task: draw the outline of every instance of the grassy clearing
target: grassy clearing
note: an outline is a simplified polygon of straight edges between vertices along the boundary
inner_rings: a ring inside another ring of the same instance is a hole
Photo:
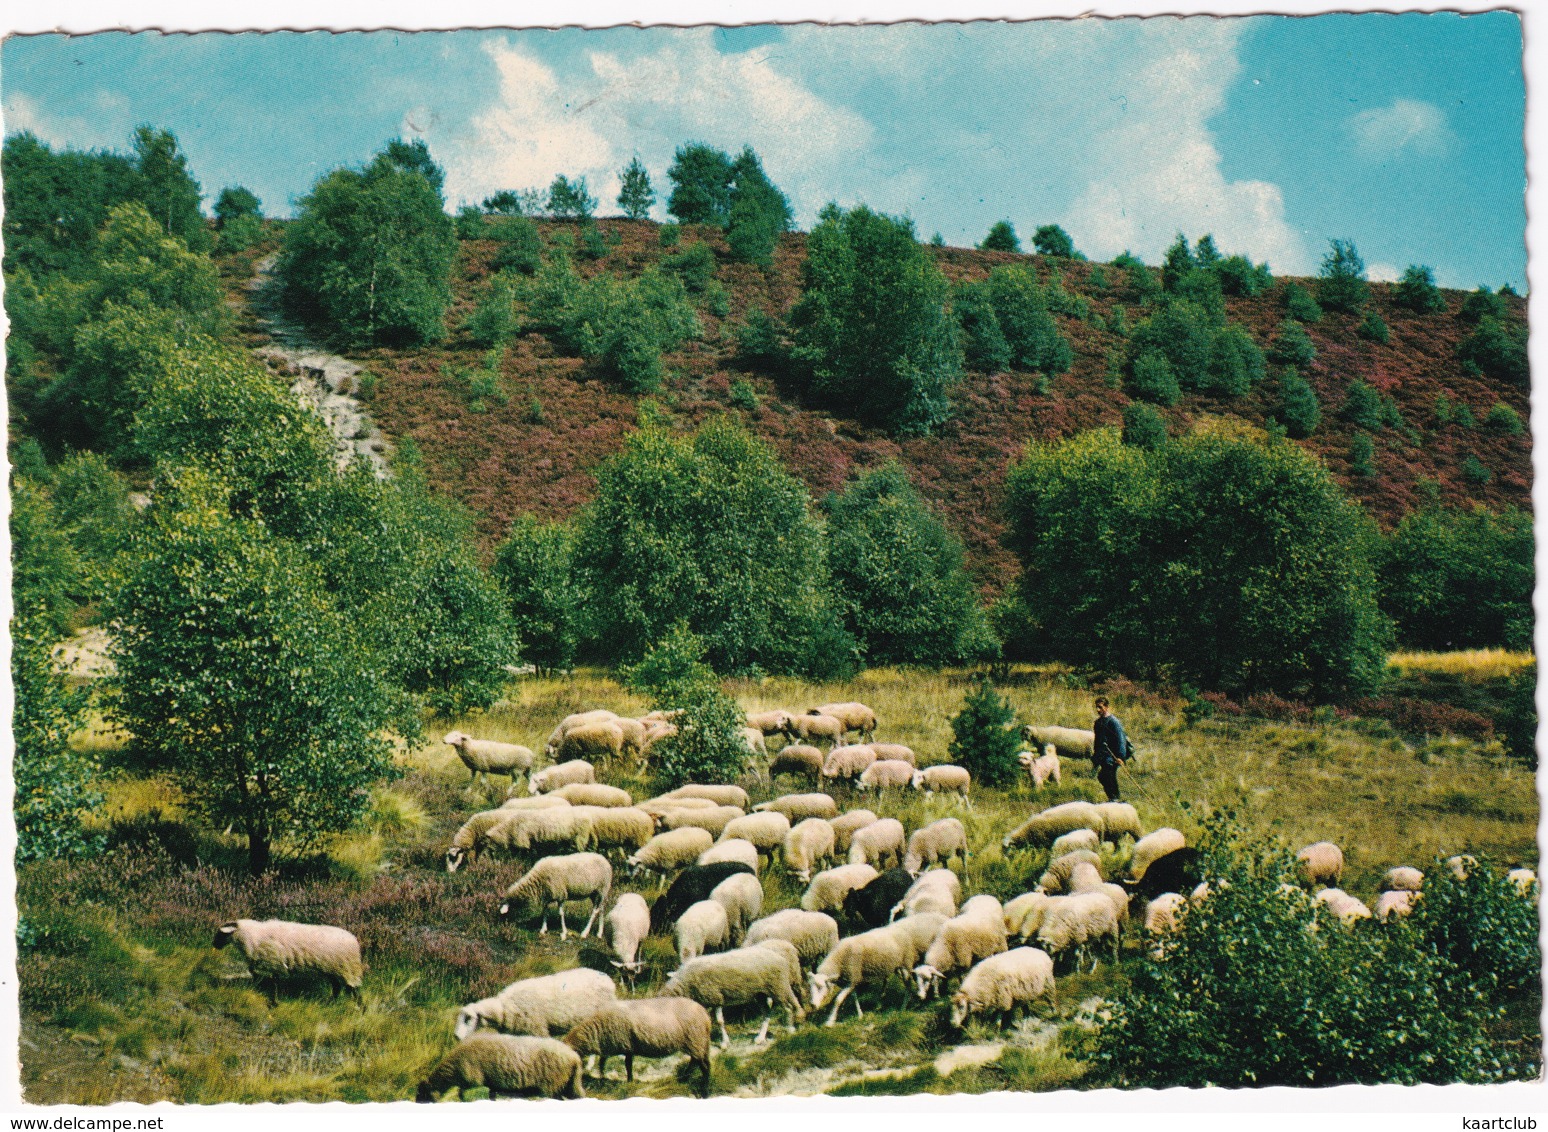
[[[495,904],[522,864],[493,858],[449,876],[440,861],[450,835],[468,814],[499,803],[505,786],[477,787],[449,747],[436,742],[399,756],[405,776],[377,792],[363,828],[256,881],[243,875],[241,838],[200,828],[178,791],[158,778],[121,774],[95,819],[115,848],[89,862],[41,862],[21,869],[23,1078],[28,1100],[43,1103],[179,1100],[193,1103],[406,1099],[424,1068],[450,1045],[456,1008],[513,980],[580,964],[608,969],[594,941],[561,941],[495,919]],[[1173,824],[1191,835],[1206,808],[1232,807],[1250,830],[1295,846],[1327,837],[1346,848],[1346,888],[1369,901],[1385,868],[1463,851],[1536,866],[1537,802],[1532,775],[1504,758],[1495,744],[1450,737],[1402,737],[1384,723],[1356,720],[1307,726],[1230,718],[1186,726],[1178,703],[1128,685],[1106,688],[1141,754],[1122,784],[1148,827]],[[955,1034],[941,1002],[924,1006],[898,986],[831,1029],[810,1023],[758,1050],[749,1045],[761,1015],[729,1011],[734,1045],[715,1062],[715,1092],[749,1096],[819,1092],[853,1095],[1078,1087],[1084,1070],[1060,1041],[1083,1003],[1110,992],[1117,972],[1105,967],[1061,981],[1059,1014],[1044,1011],[1002,1031],[981,1022]],[[242,914],[345,924],[359,935],[367,954],[366,1010],[298,984],[272,1010],[247,978],[239,957],[209,948],[215,925]],[[882,670],[838,686],[777,679],[731,685],[748,710],[860,698],[879,713],[878,738],[910,744],[924,763],[947,761],[950,726],[973,674]],[[998,839],[1033,810],[1065,799],[1101,797],[1088,766],[1066,764],[1062,785],[1036,795],[1026,786],[978,792],[967,822],[971,852],[964,887],[1008,898],[1031,886],[1047,861],[1042,851],[1001,852]],[[539,750],[558,718],[597,705],[635,713],[649,707],[603,674],[583,672],[567,678],[523,679],[488,713],[469,719],[428,721],[434,740],[453,726]],[[1086,726],[1092,695],[1053,667],[1015,669],[1001,685],[1022,721]],[[667,1061],[639,1063],[633,1091],[619,1080],[587,1082],[600,1097],[693,1095],[694,1080]],[[839,792],[839,801],[900,818],[909,829],[959,809],[947,800],[902,793],[881,798]],[[651,994],[675,965],[670,940],[652,937],[635,995]],[[777,869],[765,874],[765,910],[796,904],[802,888]],[[742,782],[757,799],[809,788],[792,778],[768,784],[753,770]],[[622,766],[602,775],[643,797],[652,787],[635,766]],[[1531,1031],[1536,1008],[1524,1003],[1519,1026]]]
[[[1438,673],[1457,676],[1477,682],[1510,677],[1523,668],[1535,663],[1535,656],[1530,652],[1516,652],[1498,648],[1466,650],[1442,653],[1410,652],[1393,653],[1388,660],[1388,669],[1400,676],[1424,673]]]

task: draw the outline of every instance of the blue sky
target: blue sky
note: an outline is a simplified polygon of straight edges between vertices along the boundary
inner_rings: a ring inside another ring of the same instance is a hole
[[[1027,238],[1039,223],[1061,223],[1093,259],[1129,249],[1154,263],[1179,229],[1289,273],[1314,273],[1331,237],[1354,239],[1376,278],[1427,263],[1445,286],[1525,285],[1523,95],[1519,19],[1503,13],[1051,21],[855,27],[419,33],[117,34],[10,38],[0,50],[0,83],[7,132],[28,128],[53,145],[125,149],[134,125],[151,122],[176,133],[210,199],[226,184],[246,184],[273,214],[287,214],[321,172],[361,162],[391,136],[422,136],[445,167],[450,198],[475,201],[498,188],[544,185],[557,173],[582,174],[610,209],[619,169],[638,154],[663,196],[674,147],[695,139],[733,150],[752,144],[807,226],[828,199],[912,215],[923,238],[939,230],[951,244],[975,243],[995,220],[1008,217]]]

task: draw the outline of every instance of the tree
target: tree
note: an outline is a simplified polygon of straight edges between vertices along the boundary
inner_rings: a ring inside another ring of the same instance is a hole
[[[1369,288],[1365,281],[1365,264],[1352,241],[1335,239],[1330,241],[1330,251],[1322,261],[1317,290],[1317,300],[1321,307],[1353,314],[1361,311],[1369,300]]]
[[[1501,296],[1490,291],[1487,286],[1481,285],[1468,295],[1459,311],[1458,317],[1464,322],[1477,323],[1486,317],[1503,321],[1507,312],[1505,302]]]
[[[1367,309],[1360,325],[1357,329],[1358,336],[1368,340],[1384,344],[1389,341],[1389,330],[1386,324],[1375,309]]]
[[[1357,427],[1370,431],[1379,431],[1387,421],[1382,396],[1373,387],[1358,379],[1351,383],[1344,403],[1340,409],[1340,416]]]
[[[790,228],[793,218],[788,199],[767,177],[756,154],[750,147],[745,147],[733,164],[727,235],[728,248],[733,259],[766,267],[771,266],[779,236]]]
[[[1143,402],[1131,402],[1123,410],[1122,443],[1146,449],[1154,449],[1166,444],[1168,437],[1165,422],[1158,412]]]
[[[1286,285],[1284,292],[1284,299],[1287,315],[1300,323],[1314,323],[1321,320],[1322,310],[1310,293],[1298,284],[1291,282]]]
[[[186,158],[180,151],[175,136],[168,131],[142,126],[136,130],[134,144],[141,187],[139,197],[155,220],[169,233],[178,237],[194,252],[207,252],[212,245],[199,208],[201,196],[199,183],[188,172]]]
[[[648,427],[628,437],[622,452],[599,468],[596,499],[581,517],[574,560],[581,589],[591,595],[588,637],[603,643],[614,661],[635,661],[680,620],[704,641],[710,663],[720,672],[811,672],[852,666],[854,646],[839,629],[827,593],[828,574],[821,527],[811,514],[805,489],[785,471],[772,451],[731,420],[710,421],[690,437],[679,438],[664,428]]]
[[[1220,260],[1214,269],[1224,294],[1252,297],[1264,291],[1273,285],[1273,277],[1267,263],[1254,266],[1245,256],[1233,255]]]
[[[731,191],[734,172],[732,160],[722,151],[699,142],[677,148],[668,176],[674,187],[668,201],[668,211],[682,223],[711,224],[724,227],[730,220]]]
[[[517,216],[524,215],[520,194],[511,190],[501,190],[484,199],[482,206],[485,211],[494,215]]]
[[[646,219],[656,199],[647,171],[636,155],[621,173],[621,186],[617,202],[627,218],[634,220]]]
[[[75,270],[84,264],[109,211],[116,205],[141,199],[141,179],[135,164],[122,154],[66,150],[57,154],[30,132],[24,131],[5,137],[0,167],[3,171],[5,262],[8,284],[20,269],[42,275]],[[16,303],[8,285],[7,310]]]
[[[719,687],[714,673],[704,661],[705,643],[688,629],[686,623],[678,622],[625,676],[630,686],[648,695],[655,708],[674,712],[675,734],[663,739],[651,749],[657,785],[668,790],[689,782],[735,781],[742,774],[750,752],[740,731],[746,720],[736,701]]]
[[[1201,269],[1213,271],[1218,267],[1222,259],[1211,234],[1205,234],[1196,243],[1193,255],[1194,264]]]
[[[505,540],[496,551],[492,572],[503,589],[508,602],[517,639],[521,642],[523,658],[541,671],[563,671],[574,667],[578,647],[582,601],[574,581],[574,531],[563,523],[544,523],[528,515],[515,518]]]
[[[984,286],[1009,350],[1012,363],[1020,367],[1053,374],[1067,372],[1073,360],[1073,350],[1050,313],[1050,293],[1053,289],[1039,287],[1034,272],[1024,267],[1005,265],[992,270]]]
[[[579,177],[571,180],[559,173],[550,185],[547,208],[555,219],[566,220],[590,221],[598,201],[588,191],[585,178]]]
[[[490,224],[488,234],[498,244],[493,263],[498,270],[513,270],[526,275],[534,275],[543,264],[543,243],[536,223],[522,216],[500,216]]]
[[[1057,224],[1040,226],[1035,232],[1033,240],[1034,247],[1038,253],[1048,256],[1067,258],[1074,258],[1077,254],[1072,240],[1068,233]]]
[[[1532,515],[1510,507],[1496,513],[1481,506],[1463,509],[1433,505],[1406,515],[1387,541],[1381,564],[1382,606],[1397,624],[1399,642],[1408,647],[1433,650],[1492,648],[1530,649],[1533,635],[1532,595],[1534,580]]]
[[[445,175],[443,170],[433,159],[425,142],[421,138],[408,141],[394,138],[385,145],[379,156],[389,166],[401,172],[418,174],[426,180],[438,197],[442,196]]]
[[[1172,291],[1183,278],[1196,269],[1193,253],[1185,236],[1180,231],[1173,244],[1167,249],[1162,269],[1162,285],[1165,290]]]
[[[994,224],[979,245],[980,250],[1020,253],[1022,249],[1014,228],[1009,220],[1001,220]]]
[[[1444,311],[1446,304],[1444,297],[1435,283],[1432,270],[1428,266],[1410,265],[1394,289],[1394,300],[1398,305],[1420,314]]]
[[[1292,439],[1304,439],[1312,434],[1321,422],[1321,410],[1315,392],[1307,381],[1296,371],[1292,369],[1282,373],[1279,385],[1279,403],[1274,413]]]
[[[1055,444],[1031,443],[1008,477],[1009,545],[1023,561],[1023,598],[1041,625],[1042,645],[1067,661],[1144,675],[1170,674],[1171,678],[1232,693],[1273,690],[1282,694],[1336,696],[1373,685],[1384,669],[1387,628],[1376,602],[1374,527],[1342,494],[1318,459],[1296,446],[1240,425],[1210,420],[1153,452],[1122,444],[1117,429],[1098,429]]]
[[[1167,356],[1159,349],[1149,348],[1140,352],[1132,361],[1128,390],[1134,396],[1167,407],[1175,405],[1181,396],[1181,389]]]
[[[1272,360],[1287,365],[1299,367],[1308,365],[1315,360],[1317,353],[1315,345],[1301,324],[1289,318],[1280,323],[1268,354]]]
[[[847,630],[856,638],[867,663],[939,666],[981,659],[994,651],[986,621],[964,567],[964,548],[927,506],[899,465],[892,463],[859,477],[823,503],[828,519],[832,587]]]
[[[222,190],[214,206],[214,213],[218,227],[223,229],[233,221],[244,217],[258,220],[262,220],[261,203],[254,193],[241,186],[228,186]]]
[[[986,282],[962,284],[956,289],[953,306],[961,330],[965,363],[970,370],[986,373],[994,373],[1008,369],[1012,363],[1011,349],[997,317],[993,297]]]
[[[406,167],[423,148],[394,143],[363,170],[339,169],[321,177],[300,204],[299,216],[288,226],[277,269],[289,308],[301,317],[328,327],[338,338],[352,342],[407,343],[437,341],[445,336],[443,316],[451,301],[449,272],[458,249],[452,219],[445,214],[437,185],[420,167]]]
[[[949,307],[949,284],[928,253],[916,243],[911,223],[875,213],[864,206],[845,212],[830,204],[809,236],[802,293],[789,316],[806,391],[815,401],[905,434],[926,433],[945,419],[949,411],[948,391],[961,377],[962,353]]]
[[[1526,328],[1519,323],[1504,324],[1489,315],[1480,319],[1474,332],[1459,345],[1457,353],[1465,368],[1497,380],[1525,386],[1530,382]]]
[[[1002,786],[1011,783],[1021,772],[1017,757],[1020,747],[1020,737],[1015,725],[1014,710],[996,693],[987,675],[981,678],[977,687],[964,698],[962,710],[950,721],[954,737],[948,747],[952,762],[968,769],[975,781],[983,785]]]

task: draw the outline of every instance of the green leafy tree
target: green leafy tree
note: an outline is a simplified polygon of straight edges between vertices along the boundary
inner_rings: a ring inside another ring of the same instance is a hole
[[[749,751],[740,731],[746,720],[736,701],[719,687],[713,671],[704,661],[706,645],[680,621],[625,675],[630,686],[648,695],[656,709],[673,711],[676,732],[651,748],[657,785],[668,790],[689,782],[733,782],[743,774]]]
[[[444,187],[444,171],[433,159],[425,142],[419,138],[409,141],[394,139],[386,144],[380,153],[380,158],[392,168],[402,172],[416,174],[424,178],[438,196],[442,195]]]
[[[628,219],[635,220],[644,220],[657,199],[647,171],[636,155],[620,175],[621,185],[617,203]]]
[[[517,192],[510,190],[501,190],[484,199],[482,206],[485,211],[494,215],[518,216],[524,214],[521,197]]]
[[[1267,291],[1273,284],[1272,274],[1267,263],[1254,266],[1245,256],[1233,255],[1219,261],[1214,270],[1219,279],[1222,290],[1227,295],[1251,297]]]
[[[828,517],[832,587],[847,630],[856,638],[867,663],[938,666],[980,659],[994,652],[989,629],[964,566],[964,550],[919,495],[903,469],[894,463],[864,474],[823,504]]]
[[[1168,436],[1164,420],[1151,406],[1142,402],[1132,402],[1123,409],[1122,442],[1127,445],[1148,449],[1158,449],[1167,442]]]
[[[1481,285],[1468,295],[1459,311],[1459,318],[1464,322],[1477,323],[1486,317],[1501,321],[1506,317],[1507,311],[1504,300],[1499,294],[1493,293],[1487,286]]]
[[[1163,288],[1168,291],[1174,290],[1180,281],[1197,268],[1191,248],[1185,236],[1180,231],[1174,242],[1166,251],[1161,273]]]
[[[1525,386],[1530,382],[1526,328],[1518,323],[1504,324],[1489,315],[1480,319],[1474,332],[1459,345],[1458,354],[1464,368],[1484,375],[1494,380]]]
[[[622,452],[599,469],[597,497],[581,518],[574,561],[582,590],[590,595],[590,637],[603,643],[613,659],[633,662],[681,620],[702,639],[716,671],[735,673],[760,668],[770,672],[833,671],[853,666],[854,646],[838,628],[828,595],[828,575],[821,526],[811,514],[805,489],[785,471],[771,450],[732,421],[719,419],[680,439],[665,428],[647,427],[629,437]]]
[[[1321,423],[1321,408],[1315,393],[1310,384],[1294,369],[1283,372],[1279,384],[1279,401],[1275,411],[1276,418],[1285,428],[1288,435],[1294,439],[1304,439],[1310,436]]]
[[[950,721],[953,737],[948,749],[952,762],[966,768],[978,783],[988,786],[1004,786],[1014,781],[1021,771],[1018,761],[1020,742],[1013,709],[995,690],[988,677],[984,675],[976,688],[965,697],[961,711]]]
[[[1358,379],[1351,383],[1345,401],[1340,409],[1340,416],[1357,427],[1371,431],[1379,431],[1386,424],[1386,411],[1381,395],[1367,383]]]
[[[1320,321],[1322,314],[1322,309],[1308,291],[1296,283],[1292,282],[1286,285],[1284,292],[1284,301],[1287,314],[1290,318],[1303,323],[1314,323]]]
[[[122,154],[68,150],[55,153],[28,130],[5,137],[0,169],[3,173],[5,266],[8,283],[6,302],[12,320],[13,350],[16,331],[14,277],[20,269],[44,275],[77,270],[87,262],[98,234],[113,206],[141,199],[141,178],[134,162]]]
[[[1432,313],[1445,310],[1446,305],[1444,297],[1435,283],[1431,267],[1419,265],[1410,265],[1394,288],[1394,300],[1397,305],[1419,314]]]
[[[1073,350],[1050,313],[1054,298],[1054,288],[1039,287],[1034,271],[1018,266],[1000,266],[991,272],[984,286],[1009,350],[1012,365],[1049,374],[1067,372],[1073,361]]]
[[[806,392],[814,401],[855,415],[903,434],[926,433],[945,419],[951,406],[947,395],[962,373],[962,352],[949,307],[949,285],[930,255],[915,242],[912,224],[858,207],[847,212],[830,205],[809,237],[802,292],[789,317]]]
[[[1020,253],[1022,249],[1019,239],[1010,220],[1000,220],[992,226],[979,246],[980,250]]]
[[[1306,366],[1315,360],[1317,353],[1315,345],[1301,324],[1291,319],[1286,319],[1280,323],[1270,350],[1269,356],[1273,361],[1292,366]]]
[[[678,148],[667,174],[674,187],[668,199],[668,212],[683,224],[711,224],[723,227],[729,222],[734,168],[731,158],[724,152],[702,143],[693,143]]]
[[[1215,331],[1211,347],[1211,355],[1203,391],[1223,396],[1240,396],[1247,393],[1264,376],[1265,362],[1263,353],[1247,330],[1239,324],[1229,323]]]
[[[1388,327],[1376,310],[1368,308],[1356,333],[1362,338],[1384,344],[1388,342],[1390,336]]]
[[[1065,258],[1074,258],[1077,254],[1073,241],[1067,232],[1058,225],[1041,225],[1034,234],[1033,243],[1037,253],[1047,256]]]
[[[1497,512],[1478,506],[1467,509],[1432,506],[1407,514],[1388,539],[1381,564],[1382,604],[1397,626],[1399,642],[1413,648],[1439,650],[1500,647],[1530,649],[1533,630],[1531,598],[1535,580],[1533,523],[1531,515],[1511,507]]]
[[[993,296],[986,282],[961,284],[956,290],[953,305],[961,331],[965,362],[969,369],[980,372],[993,373],[1009,369],[1012,363],[1011,349],[997,317]]]
[[[735,260],[767,267],[772,265],[774,252],[780,235],[789,230],[794,218],[787,198],[767,177],[756,154],[750,147],[745,147],[732,166],[733,179],[728,215],[727,244],[731,257]]]
[[[663,269],[677,275],[689,292],[696,294],[704,292],[714,280],[717,267],[715,256],[709,245],[701,241],[696,241],[681,250],[663,258],[661,265]]]
[[[1200,269],[1211,271],[1217,269],[1222,259],[1211,234],[1205,234],[1196,243],[1193,255],[1195,265]]]
[[[477,345],[491,348],[507,342],[519,331],[521,323],[514,304],[519,288],[510,276],[501,271],[491,279],[487,288],[464,324],[464,330]]]
[[[1148,348],[1138,353],[1132,362],[1128,390],[1134,396],[1167,407],[1175,405],[1181,396],[1181,387],[1165,353],[1155,348]]]
[[[444,211],[436,180],[389,147],[363,170],[339,169],[321,177],[300,204],[299,216],[288,226],[277,269],[287,303],[295,314],[325,326],[342,340],[391,344],[437,341],[444,337],[443,316],[451,301],[449,274],[457,249],[453,221]]]
[[[233,221],[243,217],[262,220],[261,202],[251,191],[241,186],[229,186],[221,191],[213,208],[218,227],[223,229]]]
[[[584,177],[578,177],[572,180],[559,173],[549,187],[547,210],[554,218],[562,220],[589,221],[592,217],[597,204],[596,198],[590,194]]]
[[[1533,771],[1538,767],[1536,740],[1538,721],[1536,702],[1537,673],[1535,660],[1516,672],[1506,683],[1500,716],[1496,724],[1507,754]]]
[[[1369,288],[1365,280],[1365,264],[1352,241],[1335,239],[1330,241],[1330,250],[1322,261],[1317,288],[1317,301],[1322,308],[1354,314],[1360,312],[1369,300]]]
[[[1360,432],[1351,439],[1349,453],[1350,471],[1351,475],[1362,478],[1373,478],[1376,473],[1374,462],[1375,454],[1375,443],[1368,433]]]
[[[488,235],[498,243],[493,263],[497,270],[512,270],[527,275],[534,275],[543,264],[543,243],[536,223],[522,216],[500,216],[488,227]]]
[[[474,205],[466,205],[459,209],[454,220],[454,228],[456,236],[459,240],[474,240],[483,238],[487,232],[486,216],[483,210]]]
[[[136,167],[141,183],[139,197],[152,217],[169,233],[180,238],[193,252],[207,252],[211,245],[211,239],[199,207],[201,196],[200,187],[188,171],[186,157],[180,151],[176,137],[168,131],[142,126],[136,130],[134,141]]]

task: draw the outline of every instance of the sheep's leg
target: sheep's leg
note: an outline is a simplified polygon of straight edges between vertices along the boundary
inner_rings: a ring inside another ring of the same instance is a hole
[[[846,986],[840,990],[835,999],[833,1007],[829,1017],[825,1024],[827,1026],[831,1026],[835,1024],[839,1009],[843,1001],[852,993],[853,986]]]
[[[565,920],[565,910],[564,901],[559,902],[559,918],[561,926],[561,941],[567,941],[567,926]]]
[[[539,935],[546,935],[547,930],[547,908],[545,904],[543,911],[543,915]]]
[[[627,1081],[631,1083],[634,1081],[633,1065],[634,1059],[633,1052],[624,1054]]]
[[[716,1007],[716,1019],[720,1027],[722,1038],[721,1044],[723,1052],[729,1048],[729,1036],[725,1024],[723,1013],[723,1007]]]
[[[772,1000],[767,1000],[767,1006],[769,1011],[766,1015],[754,1044],[759,1045],[763,1044],[766,1040],[774,1006]]]
[[[600,912],[601,907],[600,898],[595,898],[596,902],[583,930],[581,934],[581,938],[587,938],[591,929],[597,918]]]

